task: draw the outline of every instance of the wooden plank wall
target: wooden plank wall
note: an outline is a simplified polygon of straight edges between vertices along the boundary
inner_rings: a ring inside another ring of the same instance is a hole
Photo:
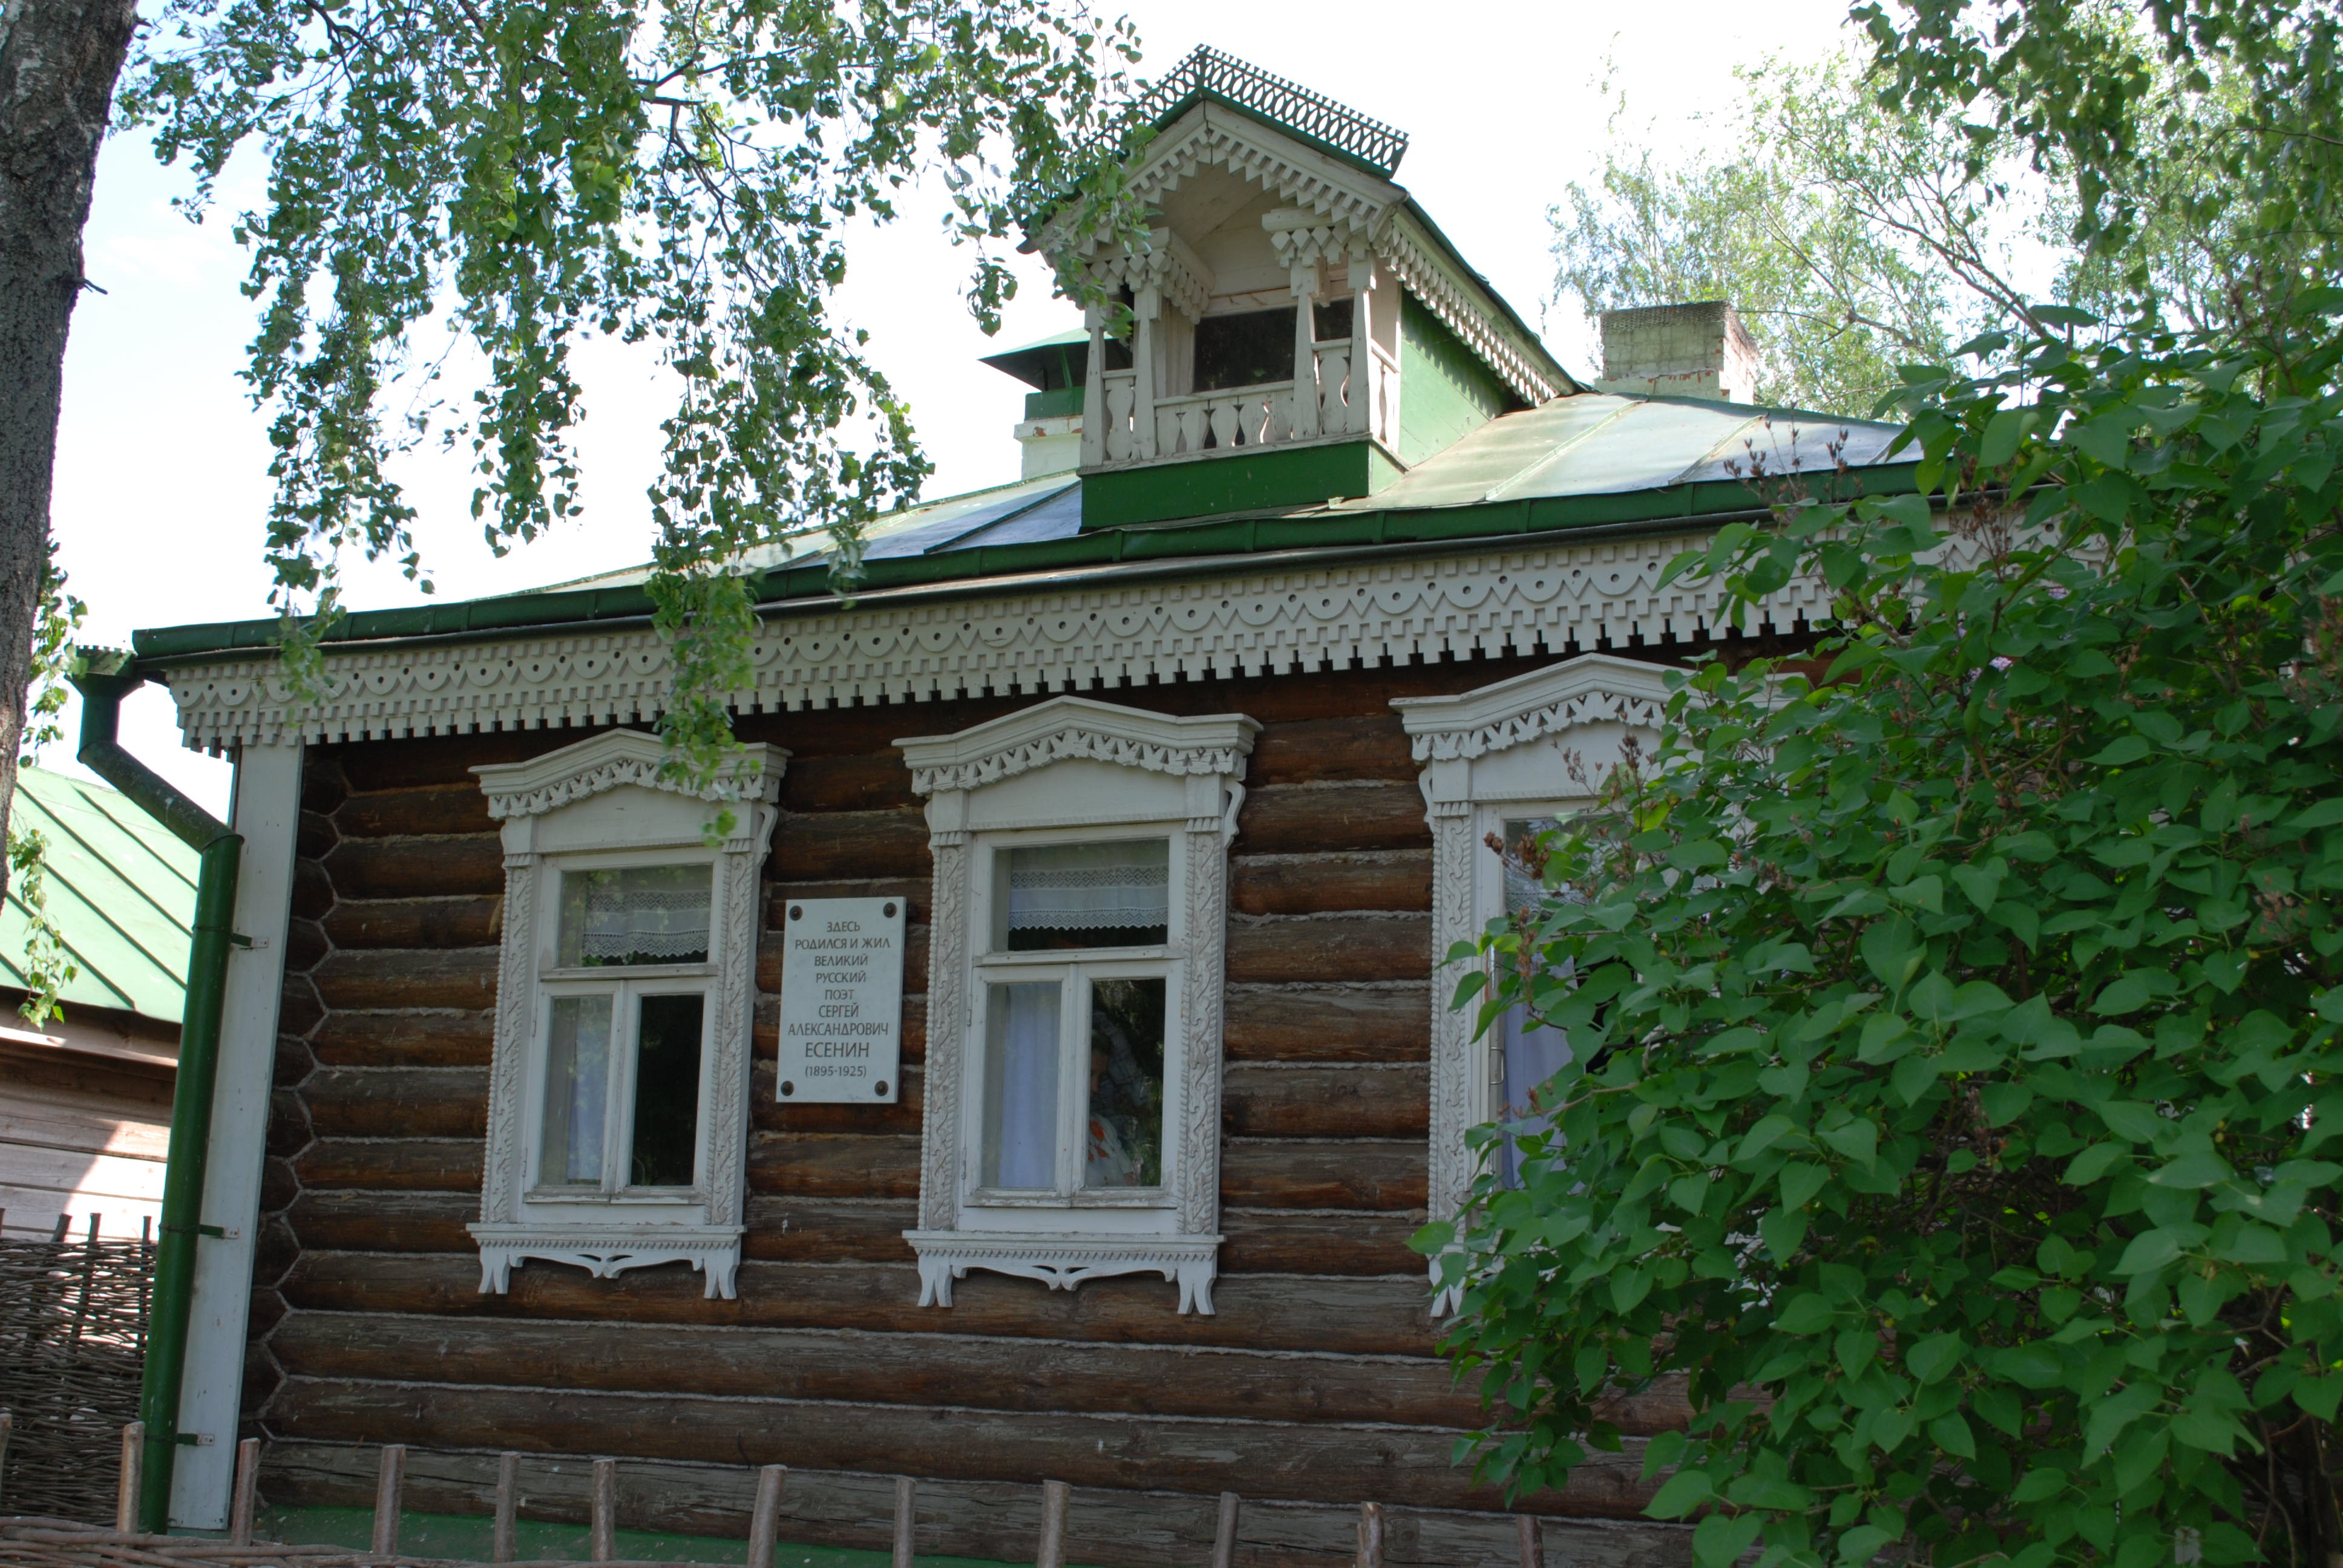
[[[773,1088],[779,908],[792,897],[868,892],[910,900],[907,986],[924,989],[929,891],[925,827],[893,738],[953,730],[1013,709],[1016,699],[827,710],[746,719],[742,736],[789,747],[759,965],[749,1229],[737,1302],[710,1302],[681,1264],[601,1281],[546,1262],[518,1270],[508,1296],[483,1296],[465,1222],[477,1214],[502,880],[498,843],[468,765],[530,757],[581,738],[571,730],[319,748],[309,772],[246,1408],[271,1441],[267,1489],[277,1503],[364,1503],[377,1442],[409,1442],[413,1506],[485,1512],[499,1449],[529,1452],[529,1508],[547,1518],[583,1515],[581,1455],[630,1458],[628,1525],[743,1534],[755,1464],[791,1465],[786,1539],[883,1548],[890,1474],[921,1478],[921,1551],[1030,1562],[1041,1477],[1075,1485],[1073,1558],[1099,1564],[1197,1563],[1209,1554],[1218,1492],[1245,1494],[1244,1568],[1333,1564],[1349,1557],[1358,1502],[1392,1504],[1394,1563],[1513,1563],[1515,1534],[1499,1497],[1449,1463],[1453,1442],[1479,1415],[1432,1352],[1423,1263],[1404,1244],[1424,1216],[1431,861],[1422,799],[1391,697],[1478,687],[1523,667],[1491,661],[1101,693],[1104,699],[1176,712],[1243,711],[1262,721],[1232,864],[1222,1193],[1225,1243],[1213,1316],[1176,1316],[1174,1287],[1157,1279],[1104,1279],[1067,1292],[980,1271],[958,1286],[952,1309],[922,1309],[903,1230],[915,1222],[924,999],[907,998],[902,1102],[891,1107],[779,1105]],[[1539,1501],[1550,1563],[1634,1565],[1685,1561],[1684,1533],[1642,1520],[1639,1441]],[[1645,1431],[1669,1417],[1657,1404],[1622,1414]]]

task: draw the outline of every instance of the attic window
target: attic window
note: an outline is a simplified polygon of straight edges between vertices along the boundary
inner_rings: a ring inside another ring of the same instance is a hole
[[[1199,392],[1258,386],[1292,379],[1294,368],[1293,307],[1286,307],[1264,310],[1206,317],[1197,323],[1194,337],[1194,389]]]
[[[1321,343],[1347,339],[1353,336],[1353,299],[1348,296],[1341,298],[1318,303],[1313,307],[1313,330],[1316,340]]]

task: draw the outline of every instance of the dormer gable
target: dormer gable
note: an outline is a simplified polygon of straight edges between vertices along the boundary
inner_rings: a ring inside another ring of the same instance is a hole
[[[1577,388],[1527,327],[1462,259],[1392,176],[1407,144],[1404,133],[1215,50],[1198,49],[1151,94],[1139,111],[1155,128],[1128,166],[1124,185],[1148,213],[1143,238],[1086,234],[1076,210],[1042,223],[1034,242],[1063,272],[1086,273],[1108,300],[1088,307],[1080,427],[1085,527],[1285,507],[1369,494],[1493,417]]]

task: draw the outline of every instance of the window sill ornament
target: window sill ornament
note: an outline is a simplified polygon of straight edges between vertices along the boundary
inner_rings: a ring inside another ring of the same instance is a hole
[[[506,888],[480,1221],[468,1228],[480,1247],[482,1293],[506,1293],[512,1270],[530,1259],[569,1264],[604,1280],[629,1269],[685,1261],[704,1274],[708,1298],[733,1298],[743,1227],[753,976],[759,924],[759,869],[779,814],[774,804],[789,752],[769,745],[744,746],[707,791],[693,791],[660,777],[665,750],[657,736],[616,729],[524,763],[476,767],[492,817],[502,822]],[[538,1141],[530,1118],[540,1095],[539,1020],[547,1002],[538,967],[553,960],[558,868],[565,859],[650,851],[713,866],[708,961],[709,1010],[695,1183],[689,1190],[568,1195],[529,1190]],[[728,805],[736,818],[730,834],[710,847],[704,836],[717,810]]]
[[[1481,934],[1494,896],[1486,880],[1501,869],[1482,839],[1506,806],[1546,808],[1592,795],[1621,759],[1631,735],[1646,759],[1655,753],[1669,693],[1664,667],[1594,652],[1459,695],[1394,699],[1412,747],[1433,839],[1433,953],[1439,956]],[[1449,1008],[1463,966],[1443,963],[1435,970],[1432,992],[1428,1210],[1433,1221],[1453,1220],[1468,1199],[1479,1166],[1465,1132],[1493,1119],[1489,1070],[1473,1038],[1475,1016]],[[1436,1315],[1455,1310],[1453,1291],[1433,1302]]]
[[[1175,718],[1068,695],[954,734],[899,740],[926,807],[934,869],[920,1227],[904,1234],[920,1259],[922,1305],[950,1306],[952,1282],[979,1268],[1070,1290],[1101,1275],[1154,1272],[1179,1284],[1179,1312],[1210,1314],[1217,1262],[1227,850],[1244,794],[1241,779],[1259,724],[1241,715]],[[1151,826],[1182,839],[1168,899],[1180,917],[1171,946],[1178,950],[1178,1040],[1167,1042],[1163,1202],[1152,1204],[974,1201],[981,1091],[970,1073],[980,1020],[976,1004],[978,931],[990,921],[971,889],[971,861],[990,835],[1094,827],[1111,830]]]
[[[953,1282],[976,1268],[1038,1281],[1053,1290],[1071,1291],[1091,1278],[1152,1271],[1179,1285],[1178,1312],[1214,1315],[1212,1292],[1221,1234],[1165,1239],[1102,1237],[1091,1239],[1048,1233],[921,1231],[905,1232],[918,1257],[921,1288],[920,1305],[951,1306]]]

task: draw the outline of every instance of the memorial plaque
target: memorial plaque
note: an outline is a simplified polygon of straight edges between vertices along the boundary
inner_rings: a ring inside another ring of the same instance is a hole
[[[893,1103],[898,1100],[906,902],[896,898],[792,900],[786,908],[777,1093],[784,1102]]]

